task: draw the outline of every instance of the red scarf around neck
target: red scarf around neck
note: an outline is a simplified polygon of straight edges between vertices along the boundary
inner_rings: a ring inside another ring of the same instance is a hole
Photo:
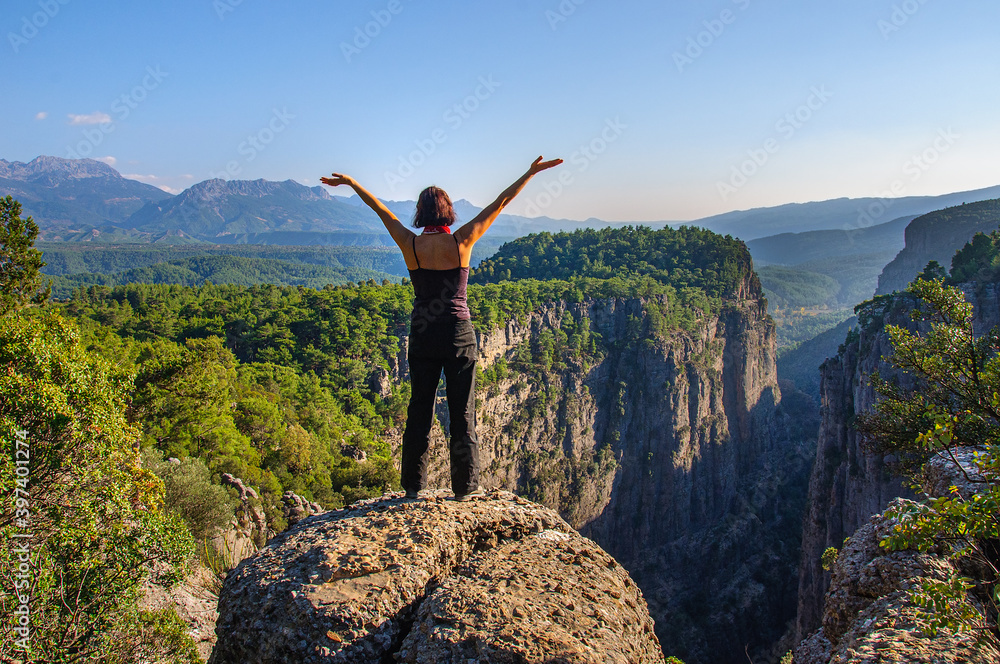
[[[451,230],[449,226],[437,225],[428,225],[423,228],[423,234],[430,234],[445,233],[450,234]]]

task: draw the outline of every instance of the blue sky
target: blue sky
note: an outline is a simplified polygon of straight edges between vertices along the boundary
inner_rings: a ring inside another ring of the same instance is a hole
[[[379,0],[347,3],[262,0],[176,0],[172,3],[65,0],[7,0],[3,14],[0,72],[6,85],[0,158],[25,162],[41,154],[103,158],[124,174],[176,192],[206,178],[296,180],[311,185],[332,171],[350,173],[382,199],[412,199],[429,183],[483,206],[540,155],[567,159],[562,168],[538,176],[509,210],[520,214],[630,221],[687,220],[736,209],[889,192],[905,195],[939,194],[1000,184],[1000,38],[1000,4],[992,0],[900,0],[655,2],[622,0]]]

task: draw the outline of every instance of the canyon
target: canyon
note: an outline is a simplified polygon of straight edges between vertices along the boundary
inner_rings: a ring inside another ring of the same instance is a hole
[[[480,337],[480,358],[485,370],[502,360],[508,363],[568,321],[577,328],[584,323],[600,340],[597,361],[565,362],[565,366],[531,376],[514,372],[479,387],[478,428],[485,487],[515,491],[553,509],[618,560],[644,591],[664,652],[688,663],[742,661],[747,651],[768,654],[793,619],[800,528],[811,457],[811,440],[796,429],[795,420],[804,415],[783,405],[775,368],[775,334],[756,275],[749,271],[737,294],[688,330],[672,330],[664,335],[651,331],[650,313],[677,305],[662,298],[621,298],[574,303],[556,302]],[[439,399],[439,425],[432,434],[431,487],[448,487],[446,403]],[[400,357],[387,380],[406,380],[405,364]]]

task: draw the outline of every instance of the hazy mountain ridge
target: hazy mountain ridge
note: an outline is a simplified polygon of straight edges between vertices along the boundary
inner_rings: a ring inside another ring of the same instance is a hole
[[[152,186],[122,177],[112,166],[91,159],[73,160],[42,156],[27,164],[0,160],[0,194],[11,194],[23,202],[26,213],[36,217],[45,240],[180,242],[200,241],[271,244],[339,244],[338,233],[354,232],[353,244],[382,244],[375,237],[385,233],[376,216],[355,197],[342,197],[322,187],[308,187],[295,182],[210,180],[199,182],[175,197]],[[952,205],[1000,196],[999,187],[939,196],[911,197],[884,201],[874,198],[840,199],[730,212],[687,222],[648,221],[640,222],[610,222],[592,218],[582,221],[544,217],[531,218],[504,214],[498,218],[491,233],[498,237],[518,237],[536,232],[571,231],[580,228],[618,228],[629,225],[664,226],[695,225],[750,241],[772,235],[793,232],[838,229],[850,237],[862,236],[877,219],[865,211],[873,209],[890,210],[894,218],[918,215]],[[406,224],[413,216],[415,201],[386,201],[386,205]],[[454,203],[460,220],[467,221],[482,209],[460,198]],[[366,240],[357,234],[374,236]]]
[[[382,227],[375,215],[335,199],[320,187],[310,188],[293,181],[275,182],[265,180],[243,181],[229,181],[214,179],[196,184],[169,200],[147,204],[126,222],[126,227],[148,231],[180,231],[199,238],[225,242],[239,242],[242,236],[252,233],[261,234],[271,232],[328,232],[340,230],[382,232]]]
[[[108,164],[93,160],[72,160],[43,156],[29,163],[0,161],[0,192],[21,199],[26,214],[33,216],[40,227],[42,239],[49,241],[122,243],[153,242],[180,244],[195,242],[289,245],[385,245],[389,240],[378,218],[355,194],[349,197],[333,195],[324,186],[308,187],[292,180],[278,182],[261,179],[251,181],[214,179],[200,182],[174,196],[155,187],[125,178]],[[494,224],[491,235],[496,238],[515,237],[535,232],[571,230],[587,226],[617,228],[641,222],[607,222],[592,218],[586,221],[501,215]],[[416,201],[385,201],[386,206],[406,224],[413,218]],[[465,199],[457,199],[454,204],[460,221],[468,221],[482,210]],[[658,227],[668,222],[645,222]]]
[[[904,234],[906,226],[913,220],[914,216],[904,216],[882,224],[863,228],[807,231],[798,233],[783,233],[745,242],[757,266],[772,264],[793,265],[839,256],[880,253],[892,251],[893,255],[904,247]]]
[[[51,232],[87,233],[98,227],[123,223],[134,213],[148,203],[169,199],[171,195],[153,186],[122,177],[116,170],[104,163],[92,159],[70,160],[42,156],[28,163],[10,162],[0,159],[0,195],[11,195],[22,203],[25,216],[33,216],[40,226]]]
[[[889,214],[888,219],[921,215],[947,207],[1000,197],[1000,185],[982,189],[935,196],[916,196],[891,199],[869,198],[843,198],[825,201],[787,204],[773,207],[736,211],[708,217],[687,223],[702,226],[718,233],[735,235],[748,242],[758,238],[782,233],[838,229],[849,233],[875,225]]]

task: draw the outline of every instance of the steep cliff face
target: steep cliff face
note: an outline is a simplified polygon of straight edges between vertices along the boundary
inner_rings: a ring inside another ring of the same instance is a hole
[[[915,606],[909,592],[928,580],[945,581],[956,574],[982,582],[982,567],[968,558],[952,558],[945,547],[921,552],[911,549],[889,550],[879,545],[899,524],[891,512],[896,509],[907,509],[909,501],[897,497],[890,505],[890,512],[874,515],[846,541],[833,566],[831,587],[827,593],[821,628],[798,645],[793,655],[796,664],[860,664],[891,661],[936,664],[1000,661],[997,641],[988,634],[955,633],[943,628],[931,639],[925,633],[920,614],[924,607]],[[929,497],[942,497],[956,491],[967,500],[985,487],[975,462],[980,449],[959,448],[931,458],[924,467],[921,490]],[[974,598],[966,598],[965,609],[979,612],[982,605]]]
[[[922,271],[930,260],[935,260],[947,269],[956,251],[961,248],[978,232],[988,233],[1000,226],[1000,200],[993,199],[940,210],[916,218],[905,229],[905,247],[884,269],[880,276],[876,294],[886,294],[902,289]]]
[[[751,275],[738,297],[688,331],[656,333],[651,321],[671,303],[640,298],[554,304],[480,338],[481,363],[488,373],[501,362],[515,364],[517,356],[567,325],[586,325],[600,340],[597,354],[529,375],[512,371],[479,387],[479,432],[485,486],[516,491],[554,509],[617,558],[644,589],[665,654],[681,656],[687,663],[744,661],[746,644],[760,652],[779,638],[794,613],[794,577],[809,455],[800,441],[787,440],[775,369],[775,334],[756,278]],[[446,412],[440,412],[443,428],[434,432],[432,486],[447,487]]]
[[[912,380],[894,368],[888,359],[893,349],[884,328],[890,324],[915,329],[909,315],[915,303],[912,297],[902,294],[882,304],[882,311],[851,334],[836,356],[827,360],[821,368],[821,421],[816,458],[810,479],[808,512],[804,523],[799,581],[799,603],[796,634],[799,640],[819,628],[824,611],[823,598],[830,584],[830,574],[822,570],[820,559],[826,547],[840,548],[844,540],[897,497],[914,498],[907,482],[892,473],[887,459],[864,450],[852,425],[856,415],[872,411],[876,395],[870,383],[870,376],[877,371],[886,380],[896,380],[904,390],[913,388]],[[996,284],[967,284],[962,287],[974,308],[974,329],[983,332],[1000,323],[1000,287]]]
[[[906,325],[908,308],[903,306],[886,313],[848,338],[836,356],[828,359],[821,367],[821,421],[816,456],[810,480],[808,513],[804,523],[799,582],[799,606],[797,618],[797,635],[799,640],[819,627],[823,610],[823,598],[830,581],[830,575],[822,569],[820,560],[825,548],[840,548],[844,540],[873,515],[883,510],[894,497],[911,495],[900,479],[889,471],[884,458],[864,452],[852,423],[857,413],[869,412],[876,396],[868,378],[876,371],[886,379],[898,375],[886,358],[891,354],[891,344],[884,328],[889,323]]]

